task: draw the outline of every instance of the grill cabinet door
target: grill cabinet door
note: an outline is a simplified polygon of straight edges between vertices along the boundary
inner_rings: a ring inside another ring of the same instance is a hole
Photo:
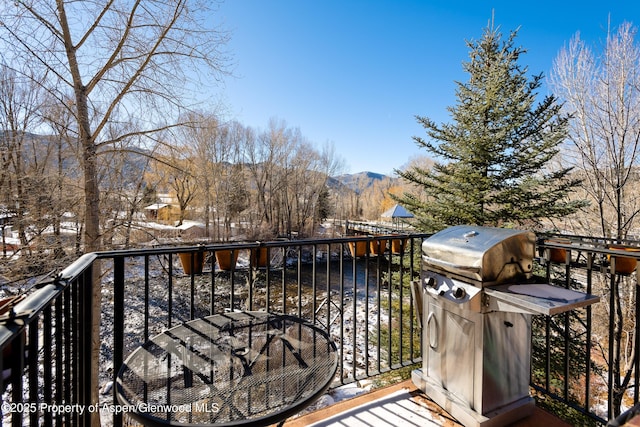
[[[455,313],[447,310],[433,299],[429,298],[428,310],[426,314],[426,326],[424,347],[428,350],[426,364],[422,369],[427,371],[427,376],[434,380],[451,393],[473,408],[474,388],[475,352],[476,326],[474,322]]]
[[[529,396],[530,365],[531,351],[531,315],[520,313],[492,312],[484,317],[483,340],[484,354],[482,384],[483,393],[482,412],[485,413]]]

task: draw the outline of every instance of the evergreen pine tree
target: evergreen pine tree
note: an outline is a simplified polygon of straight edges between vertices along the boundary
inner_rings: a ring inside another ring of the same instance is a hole
[[[568,201],[568,193],[580,182],[569,177],[570,168],[550,169],[550,162],[559,153],[559,146],[567,135],[569,117],[560,113],[561,106],[553,95],[546,96],[540,103],[536,103],[537,91],[541,87],[542,74],[527,78],[527,68],[519,66],[518,61],[525,50],[513,46],[518,31],[512,31],[504,42],[498,29],[490,25],[484,30],[482,38],[477,42],[466,42],[470,49],[470,60],[462,65],[469,74],[468,83],[457,83],[457,105],[448,108],[452,118],[452,122],[438,125],[428,118],[418,116],[417,120],[425,128],[428,139],[414,137],[415,142],[436,157],[437,163],[429,170],[415,166],[403,171],[396,171],[402,178],[422,188],[420,193],[406,193],[396,199],[414,213],[425,231],[434,231],[451,225],[466,224],[502,226],[530,224],[544,218],[560,217],[574,212],[584,205],[584,201]]]

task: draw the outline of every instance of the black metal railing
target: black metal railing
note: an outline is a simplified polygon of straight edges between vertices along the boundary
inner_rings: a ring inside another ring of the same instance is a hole
[[[294,314],[317,323],[333,335],[342,356],[335,385],[348,383],[421,362],[421,340],[410,283],[419,278],[421,242],[428,234],[401,235],[237,244],[210,244],[103,252],[84,255],[59,274],[34,288],[27,297],[0,316],[0,389],[3,393],[2,420],[13,425],[87,425],[92,416],[98,416],[116,426],[124,424],[112,386],[121,364],[130,352],[158,332],[188,320],[230,310],[264,310]],[[537,268],[546,281],[603,296],[600,304],[553,317],[535,316],[533,327],[532,386],[537,394],[600,423],[617,415],[616,401],[621,385],[628,389],[622,398],[623,408],[638,402],[638,352],[617,344],[619,311],[635,305],[637,280],[634,273],[619,272],[624,258],[640,259],[640,254],[609,248],[607,240],[548,235],[538,241]],[[624,340],[636,343],[640,340],[635,314],[632,320],[624,317]],[[618,373],[632,372],[628,385],[613,377]],[[224,266],[223,255],[230,253],[236,264]],[[100,294],[100,307],[93,306],[93,290]],[[624,371],[612,367],[624,361]],[[98,358],[98,366],[92,365],[92,358]]]
[[[639,241],[577,236],[543,236],[538,242],[539,265],[547,281],[560,286],[600,296],[601,300],[598,304],[552,317],[540,316],[534,317],[533,334],[532,386],[535,391],[547,397],[544,401],[551,410],[560,411],[571,420],[581,424],[588,418],[597,423],[605,423],[639,401],[640,348],[639,309],[637,302],[640,269],[636,268],[640,252]],[[576,418],[580,413],[587,417]]]
[[[244,244],[205,244],[194,246],[101,252],[83,256],[54,278],[37,286],[27,298],[13,307],[0,322],[0,346],[3,350],[2,369],[10,374],[0,380],[3,396],[2,419],[16,425],[86,425],[91,416],[99,416],[115,425],[122,425],[123,419],[112,386],[120,366],[132,350],[160,331],[191,319],[230,310],[264,310],[295,314],[323,326],[336,338],[342,357],[336,384],[343,384],[369,377],[420,361],[420,336],[409,285],[419,274],[419,247],[425,234],[300,241],[284,241]],[[92,368],[91,341],[99,342],[98,371]],[[93,289],[99,290],[101,305],[96,309],[92,300]],[[223,259],[229,252],[236,263],[225,267]]]

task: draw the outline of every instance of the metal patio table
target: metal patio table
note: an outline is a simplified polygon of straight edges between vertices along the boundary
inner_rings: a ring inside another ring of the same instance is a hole
[[[116,393],[122,411],[137,421],[148,426],[173,425],[229,426],[236,425],[252,425],[263,426],[283,421],[312,403],[326,391],[335,376],[338,362],[338,352],[335,344],[327,332],[304,320],[290,315],[251,311],[217,314],[187,322],[155,336],[138,348],[126,359],[117,376]]]

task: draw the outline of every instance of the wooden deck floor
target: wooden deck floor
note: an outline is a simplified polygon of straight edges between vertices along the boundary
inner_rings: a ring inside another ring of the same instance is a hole
[[[380,427],[391,426],[395,427],[428,426],[461,427],[461,425],[440,407],[433,402],[413,384],[411,380],[407,380],[396,385],[380,389],[339,402],[325,408],[287,421],[284,427]],[[532,415],[512,425],[514,427],[572,427],[568,424],[537,407]]]

